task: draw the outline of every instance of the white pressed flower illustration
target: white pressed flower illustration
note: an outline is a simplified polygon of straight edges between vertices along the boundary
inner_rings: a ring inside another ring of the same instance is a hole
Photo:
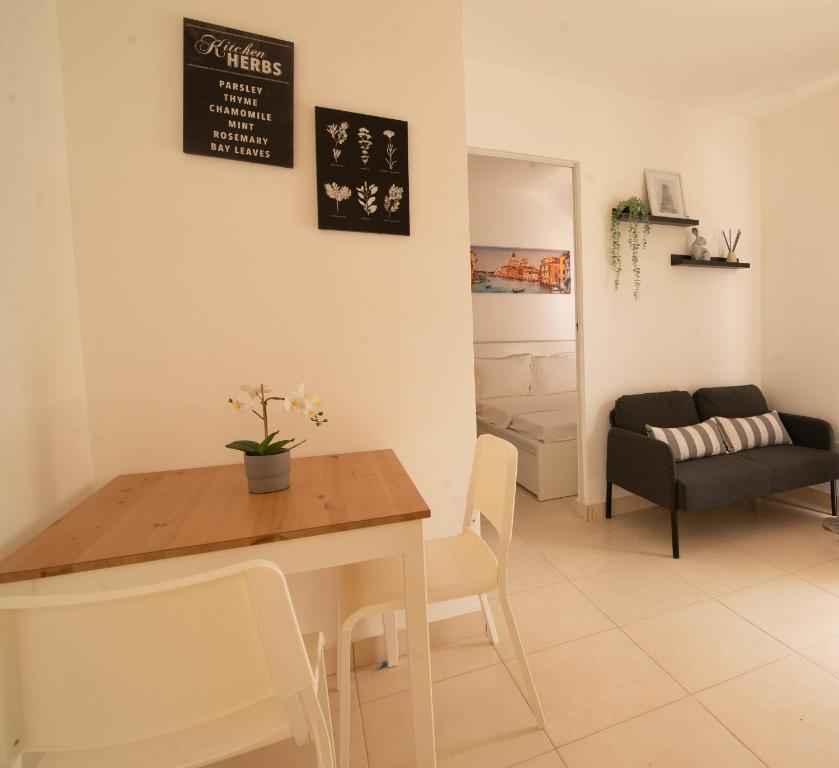
[[[375,196],[378,191],[378,187],[374,184],[370,185],[367,181],[362,185],[356,188],[359,204],[368,216],[372,215],[377,209],[376,200]]]
[[[403,187],[392,184],[388,190],[387,194],[384,199],[383,205],[387,214],[387,218],[389,219],[392,213],[396,213],[400,206],[404,191]]]
[[[370,150],[373,143],[370,131],[365,127],[360,127],[357,133],[358,137],[358,142],[361,152],[361,161],[366,167],[370,157]]]
[[[347,186],[339,186],[335,181],[323,184],[327,197],[336,201],[336,212],[339,212],[339,203],[351,198],[351,189]]]
[[[390,171],[393,171],[394,167],[398,161],[394,159],[397,150],[392,141],[395,135],[395,131],[388,129],[383,131],[383,135],[387,138],[388,142],[385,152],[386,156],[386,162]]]
[[[341,146],[347,141],[349,124],[346,120],[340,123],[333,123],[329,124],[326,129],[332,139],[334,144],[332,149],[333,159],[336,163],[342,152]]]

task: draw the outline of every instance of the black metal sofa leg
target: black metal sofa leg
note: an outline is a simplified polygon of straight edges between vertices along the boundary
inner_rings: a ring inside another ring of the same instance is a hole
[[[675,560],[680,558],[679,549],[678,522],[678,512],[674,508],[671,512],[671,524],[672,546],[672,555]]]
[[[606,518],[611,520],[612,514],[612,483],[607,481],[606,488]],[[836,514],[835,509],[835,495],[834,498],[834,514]]]
[[[830,481],[831,510],[832,516],[837,516],[837,498],[836,479]]]

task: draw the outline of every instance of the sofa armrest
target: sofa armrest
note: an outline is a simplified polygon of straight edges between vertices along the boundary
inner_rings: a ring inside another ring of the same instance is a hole
[[[794,444],[817,449],[833,450],[834,435],[832,426],[829,422],[817,418],[785,413],[778,413]]]
[[[676,508],[675,462],[671,449],[667,444],[629,430],[613,426],[609,431],[607,443],[607,481],[671,510]]]

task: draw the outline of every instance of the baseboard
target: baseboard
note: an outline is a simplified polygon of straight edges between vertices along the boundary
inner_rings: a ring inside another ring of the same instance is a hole
[[[644,509],[656,507],[657,505],[639,496],[632,494],[612,498],[612,515],[613,517]],[[592,520],[605,519],[606,513],[606,501],[589,504],[586,507],[586,520]]]

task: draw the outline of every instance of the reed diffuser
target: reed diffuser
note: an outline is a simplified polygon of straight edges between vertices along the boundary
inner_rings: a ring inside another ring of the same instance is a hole
[[[736,248],[739,242],[741,235],[741,230],[738,230],[733,240],[731,231],[730,228],[727,235],[723,229],[722,233],[728,252],[726,258],[726,262],[738,262],[739,260],[736,254]]]

